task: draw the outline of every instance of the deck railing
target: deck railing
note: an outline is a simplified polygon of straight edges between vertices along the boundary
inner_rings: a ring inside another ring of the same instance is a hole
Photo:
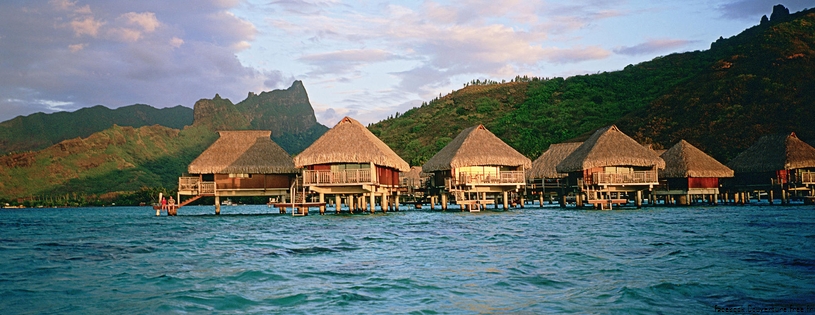
[[[179,191],[188,192],[190,191],[196,194],[214,194],[216,189],[215,182],[206,182],[202,181],[197,177],[179,177]]]
[[[622,173],[618,174],[612,173],[592,173],[592,182],[599,185],[618,184],[658,184],[658,177],[656,171],[637,171],[629,173]]]
[[[798,182],[801,183],[815,183],[815,172],[807,172],[805,173],[801,172],[803,173],[798,173]]]
[[[497,174],[481,174],[459,173],[458,184],[526,184],[525,175],[523,171],[502,171]]]
[[[370,169],[357,169],[353,170],[331,171],[305,170],[303,180],[304,185],[342,184],[360,184],[373,183]]]

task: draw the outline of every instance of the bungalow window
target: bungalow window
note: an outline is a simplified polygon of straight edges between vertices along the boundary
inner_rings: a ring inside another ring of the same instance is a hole
[[[332,164],[331,166],[331,170],[332,172],[336,172],[348,170],[368,169],[372,168],[371,167],[369,163],[349,163],[347,164]]]
[[[499,167],[495,166],[469,166],[465,167],[456,168],[456,173],[460,174],[464,173],[472,176],[477,175],[487,176],[488,175],[493,176],[497,176],[499,173]]]
[[[252,174],[229,174],[229,178],[252,178]]]
[[[629,167],[625,167],[607,166],[608,167],[604,167],[604,173],[611,174],[627,174],[632,173],[634,172],[633,168]]]

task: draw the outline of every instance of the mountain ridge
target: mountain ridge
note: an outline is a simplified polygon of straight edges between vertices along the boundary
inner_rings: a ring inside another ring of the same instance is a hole
[[[196,102],[190,116],[194,118],[190,124],[177,129],[156,124],[138,127],[114,125],[85,137],[79,136],[64,140],[37,151],[23,151],[0,155],[0,199],[25,198],[31,199],[41,195],[50,200],[53,195],[90,195],[92,199],[102,195],[120,195],[155,187],[172,187],[166,193],[176,186],[178,177],[186,172],[187,165],[217,139],[217,130],[239,130],[252,129],[252,119],[263,115],[254,115],[253,111],[275,112],[268,107],[289,106],[276,112],[284,112],[287,116],[279,115],[280,119],[299,121],[302,132],[294,133],[288,132],[282,127],[275,141],[287,150],[302,150],[329,128],[317,123],[302,83],[298,81],[291,86],[301,90],[295,95],[284,93],[260,93],[268,96],[255,102],[252,107],[242,108],[216,94],[212,99],[202,99]],[[273,120],[267,120],[254,126],[265,127],[278,124]],[[285,99],[274,101],[278,96]],[[312,122],[311,126],[302,126]]]

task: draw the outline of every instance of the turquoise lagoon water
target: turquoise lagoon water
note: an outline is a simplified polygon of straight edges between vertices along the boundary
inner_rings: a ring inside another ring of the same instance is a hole
[[[380,313],[451,314],[703,314],[727,311],[739,313],[815,313],[815,209],[811,206],[753,206],[667,207],[606,211],[563,209],[549,206],[477,213],[422,211],[295,217],[277,214],[265,206],[223,207],[221,216],[214,216],[214,207],[182,207],[177,217],[156,217],[148,207],[0,210],[0,311],[4,314],[66,313],[71,314],[147,313],[368,314]]]

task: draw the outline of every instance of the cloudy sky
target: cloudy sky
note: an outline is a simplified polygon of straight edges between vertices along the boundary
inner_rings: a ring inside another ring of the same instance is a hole
[[[346,114],[366,124],[380,120],[463,86],[472,79],[509,80],[518,75],[551,77],[611,71],[674,52],[703,50],[721,36],[730,37],[759,22],[761,15],[770,15],[773,5],[782,3],[793,12],[815,6],[811,0],[700,0],[669,1],[565,0],[542,1],[528,0],[398,1],[290,0],[124,1],[78,0],[30,1],[4,0],[0,4],[0,121],[37,112],[70,111],[99,104],[112,108],[141,103],[158,107],[191,106],[200,98],[211,98],[217,93],[238,103],[249,93],[288,88],[294,79],[303,81],[320,122],[330,127]]]

